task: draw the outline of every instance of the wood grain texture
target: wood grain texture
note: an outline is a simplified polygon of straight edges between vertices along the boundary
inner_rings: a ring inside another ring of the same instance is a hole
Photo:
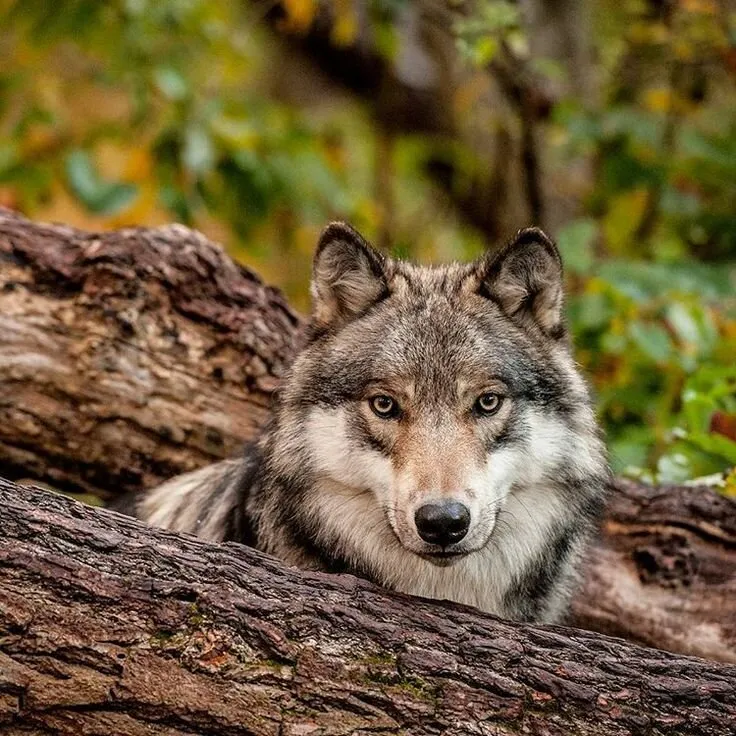
[[[231,261],[222,250],[199,234],[181,226],[90,234],[65,226],[34,224],[6,210],[0,210],[0,475],[13,478],[30,477],[67,489],[105,495],[148,486],[237,452],[244,440],[253,437],[268,417],[269,398],[296,344],[299,319],[276,290],[263,285],[256,275]]]
[[[736,501],[708,488],[693,486],[650,486],[616,478],[603,527],[603,534],[585,571],[585,583],[574,600],[572,624],[625,638],[651,646],[736,663]]]
[[[532,736],[681,734],[711,736],[732,734],[736,719],[736,666],[665,653],[589,632],[508,623],[450,603],[431,603],[382,590],[356,578],[299,572],[237,544],[216,545],[144,526],[136,521],[38,490],[0,483],[0,514],[5,521],[0,546],[0,732],[18,734],[167,734],[296,736],[303,734],[527,734]]]

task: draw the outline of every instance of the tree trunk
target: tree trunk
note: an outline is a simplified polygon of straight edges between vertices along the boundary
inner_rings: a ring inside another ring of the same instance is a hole
[[[298,341],[300,321],[279,295],[201,236],[179,225],[155,230],[138,229],[95,235],[65,227],[34,224],[5,210],[0,213],[0,475],[16,479],[30,478],[66,490],[83,491],[103,497],[152,485],[176,473],[198,467],[236,452],[243,441],[253,436],[268,418],[268,400]],[[593,550],[583,586],[573,605],[572,624],[660,648],[736,664],[736,503],[706,488],[682,487],[654,488],[618,479],[605,521],[600,544]],[[0,516],[4,535],[12,517],[6,509]]]
[[[0,512],[6,521],[0,545],[0,731],[15,734],[148,734],[286,735],[309,734],[522,734],[533,735],[684,734],[710,736],[732,733],[736,717],[736,667],[649,649],[589,632],[507,623],[454,604],[429,602],[386,592],[354,577],[298,572],[243,546],[213,544],[147,527],[136,521],[40,491],[0,482]]]

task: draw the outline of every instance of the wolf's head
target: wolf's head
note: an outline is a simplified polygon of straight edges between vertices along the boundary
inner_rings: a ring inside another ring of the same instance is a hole
[[[374,249],[351,227],[335,222],[324,231],[315,256],[312,283],[313,310],[307,344],[296,361],[279,403],[281,431],[295,449],[291,460],[335,493],[331,514],[339,518],[342,499],[360,496],[381,512],[378,516],[407,550],[443,566],[488,546],[509,497],[521,488],[564,477],[572,483],[604,465],[586,389],[571,356],[563,318],[562,264],[555,245],[540,229],[523,229],[504,249],[470,264],[426,268],[390,259]],[[548,507],[572,503],[571,499],[550,489],[549,496],[533,501]],[[354,517],[350,534],[361,534],[361,524],[374,522]]]

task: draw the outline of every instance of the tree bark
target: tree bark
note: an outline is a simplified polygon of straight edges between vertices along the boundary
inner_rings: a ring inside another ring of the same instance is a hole
[[[586,569],[584,584],[573,602],[571,623],[576,626],[626,638],[649,646],[736,663],[736,501],[705,487],[685,486],[650,486],[616,478],[602,530],[602,538],[594,549]]]
[[[167,734],[267,735],[328,734],[524,734],[533,735],[730,734],[736,721],[736,667],[652,650],[590,632],[513,624],[450,603],[432,603],[384,591],[354,577],[298,572],[241,545],[217,545],[143,526],[140,522],[41,491],[0,482],[0,512],[6,521],[0,544],[0,731],[15,734]]]
[[[301,322],[276,291],[263,285],[251,272],[232,263],[217,246],[182,226],[91,235],[68,227],[35,224],[5,210],[0,213],[0,475],[13,479],[34,479],[67,491],[88,492],[100,498],[153,485],[173,475],[234,454],[245,440],[252,438],[268,418],[268,401],[299,339]],[[736,502],[704,487],[654,487],[617,479],[599,545],[592,552],[584,585],[574,602],[572,624],[668,650],[736,663]]]
[[[31,477],[61,488],[102,496],[153,485],[172,476],[235,453],[246,439],[252,438],[268,417],[269,398],[296,344],[300,320],[276,290],[263,285],[255,274],[233,263],[222,250],[197,233],[180,226],[90,234],[69,227],[34,224],[7,210],[0,209],[0,475],[11,478]]]

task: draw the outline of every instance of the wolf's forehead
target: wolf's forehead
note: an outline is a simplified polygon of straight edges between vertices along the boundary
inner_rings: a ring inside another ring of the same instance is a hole
[[[426,266],[401,261],[395,263],[395,270],[391,279],[391,291],[396,294],[408,298],[425,297],[441,294],[452,297],[457,296],[461,285],[472,272],[472,264],[450,264]]]
[[[513,372],[518,346],[513,346],[508,330],[503,329],[502,321],[495,316],[492,309],[483,318],[466,310],[452,298],[447,298],[442,292],[434,292],[423,297],[419,296],[398,302],[384,314],[384,332],[376,347],[379,359],[373,363],[387,375],[412,376],[423,382],[436,386],[460,380],[472,380],[473,376],[495,375],[502,377],[504,373]]]

